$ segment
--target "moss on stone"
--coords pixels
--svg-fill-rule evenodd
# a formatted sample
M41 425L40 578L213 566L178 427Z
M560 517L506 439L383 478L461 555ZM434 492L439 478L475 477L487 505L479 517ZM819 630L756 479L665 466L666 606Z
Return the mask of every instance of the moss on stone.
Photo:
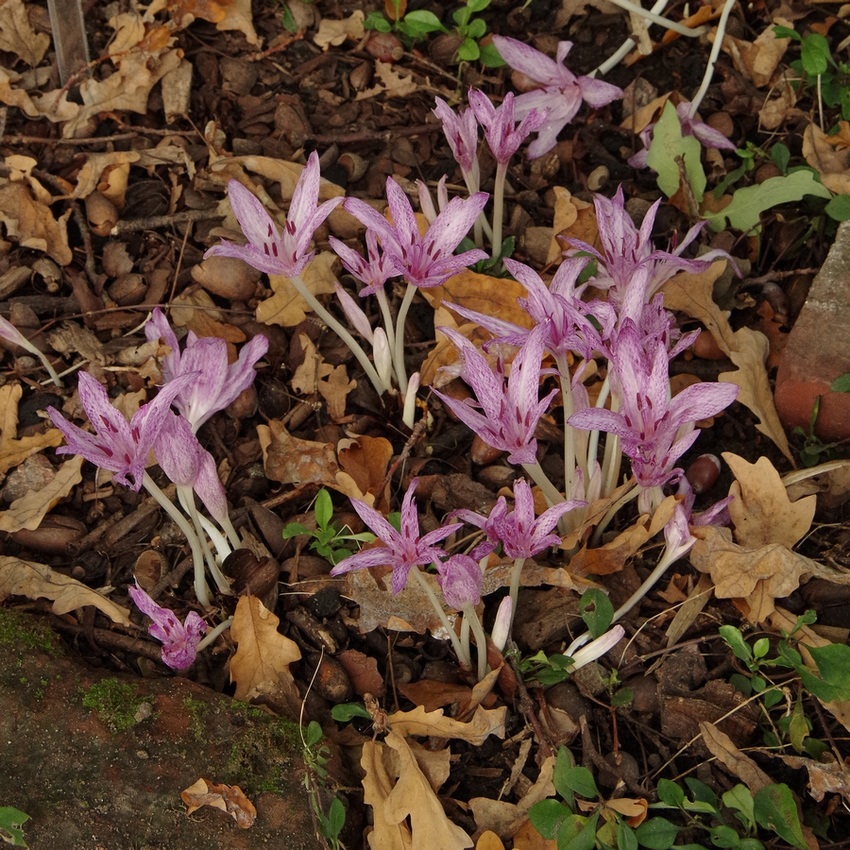
M121 732L137 724L136 717L140 707L146 700L142 697L137 696L137 687L114 678L107 678L93 685L82 693L82 705L86 708L96 711L100 720L114 732Z
M37 649L54 656L60 653L61 649L54 634L42 620L11 610L0 608L0 645L6 645L18 649Z

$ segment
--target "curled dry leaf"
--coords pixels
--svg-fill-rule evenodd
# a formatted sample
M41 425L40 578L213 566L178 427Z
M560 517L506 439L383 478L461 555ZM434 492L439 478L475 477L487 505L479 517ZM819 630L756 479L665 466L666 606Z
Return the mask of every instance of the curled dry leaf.
M13 501L8 511L0 512L0 530L12 533L24 529L33 530L39 527L44 517L55 505L69 494L73 487L82 480L81 471L83 457L76 456L62 464L50 483L43 487L32 490L22 497Z
M237 785L218 784L207 779L201 778L188 788L181 792L181 798L188 808L187 816L204 806L210 806L226 812L232 816L239 827L245 829L249 828L254 824L257 815L256 808Z
M39 65L50 45L50 37L44 33L36 33L31 26L25 5L23 0L6 0L0 7L0 50L17 55L20 59L33 68Z
M334 20L327 18L322 18L317 31L313 38L314 43L326 52L331 45L336 46L342 45L348 38L358 42L364 37L365 31L363 23L365 19L364 11L357 9L349 17L342 20Z
M816 169L824 185L837 194L850 194L850 176L847 169L847 151L834 147L834 140L829 136L814 123L810 123L803 135L803 154L807 164Z
M431 736L445 738L453 738L466 741L480 747L490 734L503 739L505 732L505 721L507 710L505 706L487 710L479 705L469 722L463 723L445 715L442 707L428 713L422 705L408 711L399 711L387 716L387 721L394 730L404 735Z
M760 789L773 784L773 780L748 756L740 751L726 734L718 729L713 723L701 721L699 725L704 743L709 750L730 773L740 779L754 795Z
M0 188L0 220L6 227L8 235L17 240L21 246L44 252L61 266L68 266L74 257L68 243L67 228L67 220L71 212L70 209L57 220L47 204L34 198L27 187L21 183L10 183Z
M42 433L18 439L16 435L18 422L18 407L22 394L21 384L7 384L0 388L0 474L4 474L31 455L45 448L60 446L63 440L61 432L54 428Z
M118 605L75 579L56 572L46 565L22 560L12 556L0 556L0 600L13 596L23 596L30 599L45 598L53 600L53 612L58 615L65 614L76 609L91 605L99 609L114 622L129 627L131 626L128 609Z
M803 768L807 769L809 780L809 793L817 801L821 801L827 793L836 793L841 795L846 802L850 802L850 769L843 763L835 761L823 763L810 758L802 757L781 755L781 760L787 765L795 769Z

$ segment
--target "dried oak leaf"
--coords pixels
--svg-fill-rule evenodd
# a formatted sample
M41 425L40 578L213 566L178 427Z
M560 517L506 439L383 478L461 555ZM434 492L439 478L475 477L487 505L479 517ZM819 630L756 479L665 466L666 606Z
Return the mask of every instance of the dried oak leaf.
M422 705L408 711L398 711L388 716L387 721L395 731L406 735L429 736L460 739L479 747L491 734L503 739L505 732L505 721L507 708L503 706L489 710L478 706L469 722L464 723L445 716L442 708L427 712Z
M847 149L837 149L833 138L826 135L816 124L810 123L803 135L803 155L808 165L816 169L824 185L837 194L850 194L850 175L847 170Z
M67 496L76 484L82 480L81 469L83 458L78 455L62 464L52 480L44 487L32 490L25 495L12 502L8 511L0 512L0 530L12 533L24 529L33 530L39 527L44 517L56 504Z
M300 701L289 665L302 657L298 645L277 630L280 620L256 597L244 596L239 599L231 628L231 636L237 644L237 650L230 662L230 679L236 684L235 699L260 702L282 708L286 714L296 714Z
M474 843L465 831L449 820L430 782L421 769L409 743L392 727L385 738L385 745L396 752L398 760L398 777L394 786L383 802L383 816L389 824L398 824L410 817L412 846L420 850L462 850L473 847Z
M782 25L793 29L793 23L777 15L768 26L751 42L730 36L727 32L723 40L723 48L730 56L736 69L750 78L757 89L769 84L791 39L776 37L773 31L774 25ZM716 30L708 35L709 40L713 41Z
M0 388L0 474L4 474L30 456L48 447L56 447L62 444L63 435L53 427L45 432L18 439L16 435L18 422L18 407L22 394L21 384L7 384Z
M57 220L47 204L34 198L29 189L22 183L16 182L0 187L0 220L6 227L8 235L16 239L21 246L46 253L61 266L68 266L73 259L73 255L68 243L67 228L67 221L70 209Z
M377 741L371 740L364 744L360 762L365 774L362 781L364 791L364 802L373 808L373 827L367 838L370 850L413 850L411 831L404 818L397 820L391 819L386 810L388 799L393 789L393 780L388 769L389 757L389 748Z
M24 2L20 0L6 0L0 7L0 50L17 55L20 59L33 68L39 65L50 45L50 37L45 33L36 33L30 23Z
M808 771L810 795L817 801L822 801L826 793L839 793L846 802L850 802L850 769L845 764L835 761L824 763L816 761L810 758L782 755L781 759L785 764L795 769L804 768Z
M378 84L373 87L357 93L354 101L359 101L379 95L385 95L389 97L405 97L416 92L419 88L412 75L404 75L400 73L389 63L375 59L375 74Z
M237 785L218 784L207 779L201 778L188 788L181 792L181 798L188 808L187 816L204 806L210 806L226 812L232 816L239 827L245 829L249 828L254 824L257 814L256 808Z
M53 600L52 612L60 615L91 604L100 610L114 622L130 627L129 610L118 605L75 579L56 572L46 565L22 560L11 556L0 556L0 601L9 596L23 596L30 599L45 598Z
M4 68L0 68L0 102L10 106L16 106L30 118L45 118L54 123L68 121L76 117L82 108L77 104L67 100L68 92L61 90L55 90L41 94L35 94L31 95L22 88L15 86L23 80L19 74Z
M306 317L310 307L285 276L269 275L273 295L258 304L256 314L257 320L264 323L286 327L293 327L301 323ZM315 255L300 276L310 292L316 296L333 293L337 279L333 270L337 261L336 255L330 252L323 252Z
M758 430L770 438L793 465L793 456L776 410L765 366L769 345L763 334L745 327L733 332L725 314L713 300L713 285L725 270L726 261L717 261L700 274L679 273L664 286L665 304L671 310L683 312L700 321L711 333L720 348L738 367L737 371L722 373L718 379L740 386L741 390L737 399L759 417Z
M753 548L772 543L783 544L791 549L810 529L816 507L816 496L811 495L791 503L779 474L767 457L760 457L754 465L733 453L725 452L721 454L730 467L737 480L730 486L729 495L735 496L729 506L730 515L735 528L735 540L743 546Z

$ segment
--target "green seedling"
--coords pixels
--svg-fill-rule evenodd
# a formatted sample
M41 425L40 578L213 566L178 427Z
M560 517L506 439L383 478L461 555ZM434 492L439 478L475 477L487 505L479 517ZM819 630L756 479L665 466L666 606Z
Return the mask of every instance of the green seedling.
M28 847L23 837L22 825L31 818L27 814L13 807L4 806L0 808L0 838L7 844L14 847Z
M303 755L306 767L304 784L309 796L319 830L332 850L343 850L344 846L340 841L339 836L345 824L346 816L345 806L337 796L333 797L326 814L323 809L320 791L325 785L328 776L327 765L330 755L330 750L323 742L324 734L320 724L316 721L310 721L306 728L301 728Z
M282 533L285 540L296 536L303 535L315 538L310 543L311 548L334 565L355 552L354 543L373 543L376 537L368 531L355 534L345 532L346 528L341 529L333 521L333 503L327 490L323 489L318 492L314 507L317 528L311 530L302 524L293 522L286 525Z
M819 101L828 108L840 110L841 116L844 120L850 120L850 64L838 61L832 56L828 40L822 35L812 32L802 36L793 29L782 26L774 26L773 31L777 38L789 38L798 43L801 49L800 59L792 62L790 68L799 75L803 85L814 88Z
M806 846L793 796L785 784L769 785L753 794L742 784L736 785L718 799L710 787L691 777L684 779L689 793L674 782L662 779L657 786L659 802L649 806L648 815L637 827L630 826L622 814L624 799L607 801L600 795L590 770L575 765L571 753L561 746L556 759L553 780L559 799L551 798L532 805L529 815L532 825L545 838L556 841L558 850L587 850L613 848L617 850L637 850L640 846L652 850L667 850L672 847L706 850L706 845L697 843L677 844L677 836L684 830L705 833L708 846L741 850L764 850L765 846L757 836L760 829L778 836L788 844L803 850ZM659 810L676 818L679 823L660 815Z
M847 442L846 440L826 443L815 434L815 427L819 413L820 402L821 396L816 396L813 407L808 431L799 426L795 427L792 432L793 436L799 437L804 441L799 454L805 467L810 468L820 463L834 458L834 449ZM830 386L830 390L837 392L850 392L850 376L844 375L836 379ZM844 389L845 385L849 389Z

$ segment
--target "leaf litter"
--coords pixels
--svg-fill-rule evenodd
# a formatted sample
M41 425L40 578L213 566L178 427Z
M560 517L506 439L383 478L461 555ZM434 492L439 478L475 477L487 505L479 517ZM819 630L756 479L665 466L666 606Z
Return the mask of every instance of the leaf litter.
M303 143L284 98L269 101L268 92L298 77L320 150L346 126L357 128L335 151L353 191L383 208L383 179L390 173L411 192L416 176L436 184L442 141L425 129L410 137L410 124L426 125L435 92L450 97L455 80L419 52L375 58L358 9L346 20L317 8L316 52L284 35L268 13L255 19L245 1L152 3L98 22L109 42L100 61L77 78L79 98L50 87L43 62L51 41L21 0L0 6L0 47L20 63L0 71L0 101L8 107L3 184L4 264L28 263L45 254L61 268L44 295L23 278L8 296L27 292L27 302L1 304L16 326L38 333L57 317L71 324L47 337L55 357L78 369L87 359L116 395L146 392L136 329L153 305L170 302L178 329L226 340L234 360L237 346L260 331L272 340L260 381L204 433L232 504L241 505L240 529L252 504L277 513L258 552L229 570L267 592L222 601L233 622L217 649L236 698L294 718L318 718L333 747L348 748L360 772L341 767L335 783L354 788L348 803L371 808L364 846L375 848L547 847L528 817L533 806L565 794L554 756L564 744L603 782L601 763L637 759L639 780L608 777L604 804L581 802L610 825L650 817L658 779L644 755L691 743L661 718L672 718L685 673L648 673L648 660L666 645L662 625L676 621L672 608L637 609L625 618L632 640L586 673L548 682L530 658L556 659L585 627L576 600L587 588L603 590L621 605L651 570L653 545L683 497L670 492L652 512L594 531L629 489L593 501L556 551L526 564L521 584L542 609L572 610L517 648L520 661L487 647L492 672L479 685L447 655L445 623L428 607L426 590L414 583L393 596L383 567L334 578L298 537L281 546L279 530L324 487L333 489L338 533L364 529L345 497L358 499L388 515L413 474L461 473L496 496L510 496L515 473L497 453L472 467L466 433L432 400L419 399L428 432L401 428L402 398L378 399L289 280L275 274L228 299L212 278L187 279L205 248L240 231L220 192L232 178L251 188L280 225L304 167L294 160ZM800 437L788 437L773 402L771 356L777 337L758 331L757 296L739 281L721 298L716 284L728 266L722 261L699 273L682 272L665 285L665 306L709 332L725 357L717 367L688 354L695 378L736 384L740 405L718 418L702 439L724 458L732 530L696 525L689 560L702 578L676 576L655 599L688 601L695 586L703 589L676 639L721 650L714 622L801 636L799 652L814 670L807 648L846 642L846 627L800 625L805 590L821 580L838 590L847 584L845 486L817 481L812 494L790 498L780 475L799 459ZM706 197L703 214L720 238L738 230L735 259L790 274L822 263L830 236L793 231L798 206L847 194L841 149L847 115L827 130L798 107L812 96L803 82L788 84L790 38L775 38L772 27L794 25L771 11L750 10L752 39L726 35L721 53L751 89L745 98L729 76L706 103L739 124L736 142L784 143L800 167L787 172L762 150L755 184L725 186L725 200ZM628 137L603 110L549 161L516 166L511 225L526 262L551 273L569 237L600 245L588 174L630 181L635 210L658 196L651 176L623 171ZM807 715L811 735L779 740L796 780L762 755L772 734L745 722L728 735L718 714L700 721L701 738L721 767L700 765L700 778L719 790L736 778L752 791L794 780L818 804L849 796L841 762L826 763L809 741L822 737L842 756L829 725L848 723L847 699L817 699L830 715ZM480 311L527 329L526 287L491 270L457 273L416 303L409 357L422 367L423 384L459 391L457 356L438 327L456 328L480 347L489 337L452 308ZM101 490L79 458L58 465L51 485L9 502L0 519L4 533L37 529L51 512L77 517L98 533L81 545L110 563L110 582L123 587L138 567L140 552L98 546L108 522L138 510L138 501ZM54 613L78 619L87 608L130 630L129 610L108 598L122 591L64 574L62 560L9 539L0 560L0 594L7 605L46 597ZM60 445L60 433L17 409L37 389L29 363L9 359L1 407L0 467L5 475L31 456ZM622 123L638 133L654 120L668 121L683 92L671 90L659 58L685 49L640 23L639 50L616 73L625 87L637 66L658 83L642 112ZM649 155L671 200L665 235L688 226L687 182L698 200L702 192L699 144L680 133L682 169ZM245 829L257 813L238 787L202 780L181 794L191 811L206 804L224 809ZM165 108L176 128L154 133L158 85L164 101L187 65L198 81L197 97L211 111L191 130L185 105ZM303 280L321 301L352 281L326 246L326 231ZM350 678L366 701L378 675L387 712L341 729L330 717L330 706L350 699ZM264 560L278 557L316 589L304 600L258 582ZM724 703L721 665L694 675L703 690L688 704L698 713ZM511 561L491 555L483 587L485 597L511 585ZM559 398L536 429L543 455L556 456ZM222 42L221 58L186 53L186 36L197 31ZM564 19L586 13L600 39L613 49L592 4L565 4ZM787 709L769 716L790 724L793 703L815 702L797 682L785 688ZM442 510L482 508L465 495L460 505L427 504L423 527L437 528ZM576 737L584 718L595 720L599 763ZM214 95L207 78L225 72L245 81ZM324 58L354 63L341 90ZM335 215L329 232L356 243L357 228ZM176 557L180 540L166 524L160 531L164 549ZM716 34L717 9L687 22ZM49 134L28 153L13 134ZM517 20L533 35L542 22L525 9ZM595 363L583 379L593 399L600 390ZM769 142L753 120L770 105ZM338 197L345 190L323 178L319 198ZM106 262L120 246L129 263L119 271ZM78 155L73 170L58 153L60 140ZM140 231L159 235L161 251L135 238ZM163 570L176 595L189 600L188 588ZM729 174L738 162L732 155L710 159ZM488 601L477 604L489 628L496 611ZM229 124L212 107L222 101L237 117ZM78 200L84 200L93 234L85 229ZM486 355L496 365L504 353L493 345ZM673 643L666 664L685 651ZM92 197L107 211L96 221Z

